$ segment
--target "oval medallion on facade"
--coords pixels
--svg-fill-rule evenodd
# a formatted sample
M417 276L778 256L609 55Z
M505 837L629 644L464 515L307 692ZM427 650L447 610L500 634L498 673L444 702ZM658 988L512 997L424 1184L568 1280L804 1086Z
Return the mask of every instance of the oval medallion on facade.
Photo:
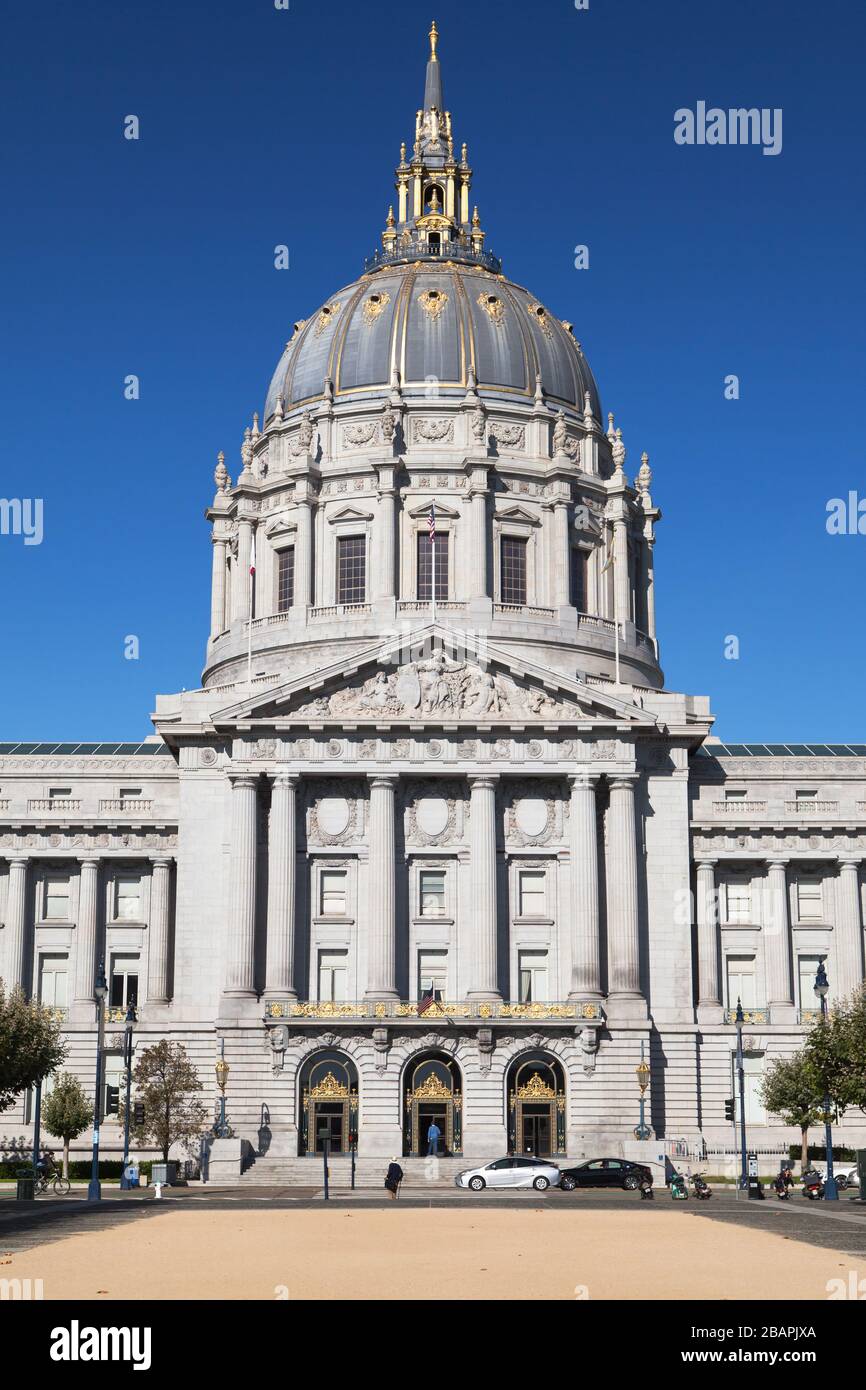
M348 827L350 815L349 803L346 799L337 797L326 797L319 802L316 810L317 820L322 832L333 837L342 834Z
M532 837L542 834L547 827L548 812L547 805L544 800L533 798L523 798L517 802L515 813L518 826L524 835Z
M416 804L416 822L424 834L431 837L441 834L447 827L449 814L448 803L444 798L436 797L423 797Z

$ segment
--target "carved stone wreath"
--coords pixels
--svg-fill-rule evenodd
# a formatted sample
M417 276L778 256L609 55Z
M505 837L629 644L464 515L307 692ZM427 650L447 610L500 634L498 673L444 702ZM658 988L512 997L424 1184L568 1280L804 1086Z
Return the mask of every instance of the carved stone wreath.
M414 442L444 443L453 441L454 425L452 420L422 419L412 420L412 437Z
M512 783L505 788L506 806L506 839L511 843L526 847L545 846L555 836L557 829L557 805L561 807L564 814L564 788L557 781L533 781Z
M525 430L523 426L493 422L490 428L490 433L497 442L504 447L522 450L525 446Z
M377 439L379 427L378 421L372 421L346 426L342 432L343 448L363 447L369 445Z

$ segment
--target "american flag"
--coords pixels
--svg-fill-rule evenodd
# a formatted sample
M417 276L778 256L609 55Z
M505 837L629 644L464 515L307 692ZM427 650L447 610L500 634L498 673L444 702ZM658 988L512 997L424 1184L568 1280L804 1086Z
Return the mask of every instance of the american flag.
M435 542L436 536L436 524L435 501L432 501L428 521L428 527L431 544Z
M441 999L441 992L432 988L425 990L418 1005L417 1014L420 1017L431 1007Z

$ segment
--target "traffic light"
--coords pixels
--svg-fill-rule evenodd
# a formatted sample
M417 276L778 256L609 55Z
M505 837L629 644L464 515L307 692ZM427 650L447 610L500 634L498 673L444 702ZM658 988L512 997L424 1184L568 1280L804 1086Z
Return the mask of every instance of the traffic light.
M729 1122L733 1122L735 1118L735 1102L733 1097L732 1097L725 1100L725 1119Z
M134 1103L133 1108L133 1125L140 1126L144 1124L145 1116L145 1104L139 1101Z

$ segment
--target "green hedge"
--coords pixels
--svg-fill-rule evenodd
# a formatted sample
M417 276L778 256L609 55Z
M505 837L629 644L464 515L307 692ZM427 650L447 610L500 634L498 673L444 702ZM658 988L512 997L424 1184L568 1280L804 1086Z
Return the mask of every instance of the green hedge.
M856 1150L844 1147L838 1147L834 1145L832 1150L834 1164L842 1163L853 1166L857 1163ZM808 1145L808 1159L812 1162L817 1161L822 1163L826 1161L826 1146ZM789 1156L791 1160L801 1161L801 1146L793 1143L789 1148Z
M14 1159L0 1159L0 1179L15 1179L21 1167L30 1167L30 1155ZM69 1176L72 1181L85 1181L90 1179L92 1169L90 1160L71 1160L69 1166ZM99 1178L107 1180L119 1180L123 1164L121 1160L101 1160L99 1164ZM138 1163L141 1176L150 1180L151 1170L151 1159ZM58 1167L62 1169L62 1155L56 1155Z

